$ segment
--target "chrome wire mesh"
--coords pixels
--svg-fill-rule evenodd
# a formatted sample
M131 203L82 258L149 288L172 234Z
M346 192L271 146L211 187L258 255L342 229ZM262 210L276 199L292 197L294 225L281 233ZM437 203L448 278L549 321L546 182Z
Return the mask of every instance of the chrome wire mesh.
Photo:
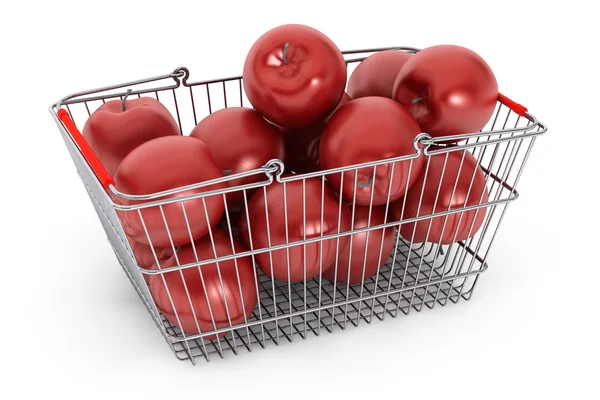
M376 168L391 167L391 176L398 161L412 163L416 156L425 156L425 172L434 156L449 158L450 152L457 152L463 161L467 152L474 157L484 173L487 192L487 201L481 195L478 204L397 220L388 217L389 206L385 205L386 217L382 224L306 238L306 221L302 240L281 243L217 258L212 228L209 233L215 257L186 264L165 268L152 271L142 269L136 259L119 217L119 213L137 213L151 242L144 220L143 211L152 208L159 209L169 230L164 208L171 204L180 204L191 238L191 231L186 211L187 200L201 199L204 206L212 198L222 199L227 209L226 189L163 200L157 195L142 199L135 205L126 207L112 200L120 195L113 187L111 195L103 188L63 125L56 121L119 262L177 357L195 363L196 359L210 360L215 353L222 358L228 354L284 342L371 322L433 307L470 299L480 274L486 270L489 253L509 203L518 197L517 186L528 157L538 135L545 132L546 127L530 115L521 116L499 102L494 115L484 130L464 138L457 147L435 146L429 137L415 138L415 155L377 163L282 178L283 166L276 161L253 173L264 176L264 180L236 190L243 194L246 207L252 193L266 192L268 185L279 184L290 185L295 181L302 181L303 208L306 200L304 184L307 179L318 179L324 189L333 173L353 174L355 190L359 170L370 167L373 183L377 180ZM256 284L258 304L242 323L232 323L227 309L229 325L218 329L213 318L213 330L186 335L160 312L143 275L181 274L185 270L216 262L235 261L250 257L256 266L256 257L278 250L288 251L294 247L318 244L322 259L324 241L348 238L351 244L353 234L393 229L395 245L390 257L384 254L379 271L359 284L335 283L321 275L293 283L272 279L259 269ZM202 118L219 109L250 105L244 94L241 77L191 83L187 68L178 68L172 74L69 96L50 108L54 116L58 108L64 107L80 130L93 111L110 99L123 99L126 89L131 89L134 97L150 96L160 101L170 110L178 123L182 134L187 134ZM429 232L433 216L444 219L443 231L450 215L458 215L459 226L465 211L485 212L485 220L477 233L469 231L468 239L449 244L435 243L418 243L399 234L399 225L429 220ZM239 238L233 216L227 211L219 227L224 228L232 242ZM379 49L345 52L359 57L347 59L349 76L358 62ZM355 207L349 204L348 209L354 218ZM224 337L214 338L215 333L227 333ZM321 228L325 216L321 205ZM418 50L410 48L396 48L411 52ZM275 222L286 225L287 219Z

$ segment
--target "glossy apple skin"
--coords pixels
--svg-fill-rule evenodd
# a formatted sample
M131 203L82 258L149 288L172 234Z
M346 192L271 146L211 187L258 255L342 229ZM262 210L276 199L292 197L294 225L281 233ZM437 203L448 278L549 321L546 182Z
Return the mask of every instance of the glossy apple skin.
M200 140L184 136L169 136L155 139L140 145L124 158L115 175L115 187L122 192L136 195L153 193L223 177L223 173L214 160L207 146ZM224 200L222 195L214 195L206 197L187 200L183 202L186 214L183 213L182 202L170 203L162 206L169 229L167 230L159 205L141 209L141 213L151 241L149 242L141 220L137 210L119 211L125 233L133 240L158 247L171 247L171 238L174 246L184 245L200 238L208 233L209 227L216 226L224 211ZM219 183L163 197L161 199L179 197L226 188L226 183ZM139 204L133 201L118 200L124 205ZM208 219L204 209L203 198L208 212ZM187 226L188 221L192 235L191 239Z
M340 212L340 203L334 192L319 178L306 178L304 186L306 215L303 214L303 180L290 181L285 184L286 198L284 203L284 184L275 182L266 187L266 208L264 191L260 190L254 194L240 220L239 229L242 242L248 247L255 250L302 240L350 230L350 216L347 206L342 203ZM306 280L319 276L320 270L324 271L334 266L338 247L336 238L308 244L304 253L304 244L274 251L257 254L255 259L262 271L268 276L280 281L297 282L304 280L306 267ZM344 249L348 242L348 236L339 238L339 248ZM286 242L286 220L288 229L287 233L290 242ZM248 227L247 216L249 216L251 232ZM323 214L321 212L321 203L323 203ZM267 210L269 223L267 228ZM323 215L323 225L320 222ZM250 242L250 232L252 237Z
M319 156L319 149L321 137L326 124L330 117L325 120L318 122L307 127L295 129L288 129L282 128L282 132L284 133L286 158L285 162L285 166L296 173L306 173L318 171L320 167ZM345 92L334 112L342 106L351 100L350 96Z
M477 164L477 160L467 151L454 151L448 153L447 162L445 154L438 154L430 157L429 168L425 166L418 180L407 194L403 214L402 210L404 199L401 199L390 205L391 214L394 220L406 219L415 217L427 215L436 212L443 212L488 202L488 192L484 173ZM412 240L416 243L427 242L445 244L449 244L461 241L474 236L485 222L486 208L451 214L447 217L443 216L400 225L400 233L406 240Z
M202 333L218 329L233 326L243 323L250 317L254 308L257 304L257 282L256 271L249 256L183 269L183 281L179 271L150 275L150 290L157 307L170 322L181 329L188 335L198 334L198 324ZM246 251L238 241L233 240L233 252L230 236L219 229L213 230L214 250L209 235L191 244L186 245L177 250L177 259L173 256L160 265L162 269L175 266L182 265L215 258L215 251L217 258ZM228 331L217 335L208 335L206 339L226 336ZM191 306L186 291L186 285L191 301ZM152 269L159 269L155 265ZM169 293L173 302L169 298Z
M352 235L350 244L340 251L337 272L335 268L330 268L323 273L324 278L352 284L360 284L376 274L379 268L385 264L394 248L396 227L384 228L358 233ZM383 224L390 221L386 219L386 206L380 206L372 207L369 221L369 207L355 206L353 230Z
M417 123L401 105L391 99L372 96L353 100L335 112L325 127L320 146L320 157L321 169L324 170L384 159L415 154L414 139L421 131ZM372 205L382 205L388 201L393 201L404 195L406 189L414 184L425 160L422 155L413 159L409 177L410 160L400 161L377 165L374 182L368 182L373 177L374 167L361 167L357 173L353 170L344 172L342 185L342 173L336 173L325 175L335 191L340 191L346 201L369 206L373 190ZM355 174L357 187L355 196ZM392 176L392 164L394 168ZM392 182L390 191L390 179Z
M360 62L349 78L347 92L353 99L370 96L379 96L392 98L394 83L401 68L412 56L411 54L403 51L391 50L387 50L373 54Z
M140 267L144 269L150 270L155 263L156 265L156 259L161 264L173 256L173 249L170 247L163 248L159 247L152 249L149 245L130 240L130 244L135 257ZM149 274L142 274L146 283L149 283Z
M243 70L243 83L247 97L256 110L268 120L276 125L288 128L298 128L310 125L324 119L333 111L343 95L347 77L346 64L343 56L338 48L327 36L312 28L303 25L291 24L277 27L267 32L258 39L248 53ZM285 61L283 56L286 43L287 47Z
M192 131L189 136L202 140L208 147L215 161L225 174L234 174L260 168L273 159L284 160L285 151L283 135L278 128L268 122L255 110L242 107L233 107L216 111L200 121ZM231 187L262 181L266 179L263 173L226 182ZM227 198L228 203L236 203L242 200L243 196L242 191L228 193Z
M479 132L490 119L495 109L498 97L498 87L495 76L486 62L473 51L459 46L443 45L424 49L410 58L401 69L394 84L393 98L408 109L424 131L434 137L475 132Z
M126 110L122 112L122 100L108 101L97 109L86 121L82 134L108 173L113 176L123 158L139 145L155 138L174 135L180 135L179 127L169 111L158 101L152 98L144 97L138 99L126 100Z

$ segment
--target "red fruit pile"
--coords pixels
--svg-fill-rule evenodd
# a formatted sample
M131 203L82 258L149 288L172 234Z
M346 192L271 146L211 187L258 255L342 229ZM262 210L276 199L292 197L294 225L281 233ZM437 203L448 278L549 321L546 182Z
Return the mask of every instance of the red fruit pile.
M498 96L497 80L484 60L469 49L448 45L431 47L414 54L393 50L378 52L363 60L348 78L345 58L333 42L321 32L303 25L282 25L263 34L250 49L243 68L243 88L253 108L231 107L214 112L199 122L191 132L183 132L168 110L159 101L145 97L107 102L91 115L82 133L115 182L116 190L133 195L160 193L161 204L148 204L139 209L118 212L139 266L150 271L184 265L181 270L149 275L148 284L157 306L170 322L190 335L229 327L247 321L258 301L257 277L252 259L267 276L280 281L296 282L319 277L358 285L376 274L394 250L397 227L367 228L485 203L488 199L485 175L469 151L453 151L429 157L417 153L415 138L423 131L434 138L480 131L493 114ZM401 223L399 233L408 241L450 244L473 237L485 222L485 208ZM256 183L265 179L265 174L252 174L225 180L226 176L256 170L275 158L284 162L287 179L264 186ZM195 266L185 266L247 251L256 250L258 254ZM114 198L124 206L141 203ZM171 192L186 185L186 191ZM285 245L309 240L307 244Z

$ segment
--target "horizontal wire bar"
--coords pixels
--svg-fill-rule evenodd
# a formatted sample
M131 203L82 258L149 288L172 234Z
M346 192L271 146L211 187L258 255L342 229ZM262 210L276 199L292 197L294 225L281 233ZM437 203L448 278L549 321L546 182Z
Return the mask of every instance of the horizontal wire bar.
M457 213L489 207L498 204L510 203L518 198L518 192L514 191L514 196L506 199L489 202L478 205L469 206L454 210L440 212L432 214L410 218L405 220L392 222L363 228L356 228L352 230L343 232L330 234L284 244L274 245L264 248L256 249L220 257L167 268L160 268L157 270L150 270L139 268L142 273L149 275L161 274L204 265L246 257L308 244L322 242L369 231L393 227L401 225L435 218Z
M386 292L381 292L374 294L338 302L313 308L267 318L264 319L241 324L226 328L222 328L208 332L187 336L184 338L177 337L167 333L167 337L174 342L183 342L187 340L191 340L210 335L222 333L253 326L272 322L276 322L280 320L288 320L294 317L299 317L303 315L342 306L373 299L380 297L389 296L407 291L421 289L429 286L441 284L453 280L467 278L474 275L478 275L488 270L488 264L484 263L481 269L448 277L448 276L438 280L434 280L411 286L406 286Z

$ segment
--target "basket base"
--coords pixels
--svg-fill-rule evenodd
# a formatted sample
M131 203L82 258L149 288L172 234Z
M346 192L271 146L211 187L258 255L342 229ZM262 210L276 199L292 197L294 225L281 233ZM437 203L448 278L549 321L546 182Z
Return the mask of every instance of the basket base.
M293 341L295 336L304 339L310 334L318 335L322 332L331 332L351 326L358 326L362 321L369 324L374 320L383 320L388 316L394 318L402 314L408 315L411 310L419 312L426 307L432 309L437 304L444 306L449 302L456 303L460 300L470 300L479 275L488 268L464 243L440 248L429 244L409 249L409 244L400 239L395 260L391 257L380 270L379 274L366 280L364 285L348 285L317 278L289 285L285 282L273 281L260 272L260 301L248 321L248 326L235 329L225 337L213 340L200 338L185 340L180 330L175 327L162 315L157 316L128 271L124 269L133 285L163 333L167 341L179 360L190 360L193 364L200 357L209 362L216 353L223 359L227 353L237 354L241 348L250 351L258 345L262 348Z

